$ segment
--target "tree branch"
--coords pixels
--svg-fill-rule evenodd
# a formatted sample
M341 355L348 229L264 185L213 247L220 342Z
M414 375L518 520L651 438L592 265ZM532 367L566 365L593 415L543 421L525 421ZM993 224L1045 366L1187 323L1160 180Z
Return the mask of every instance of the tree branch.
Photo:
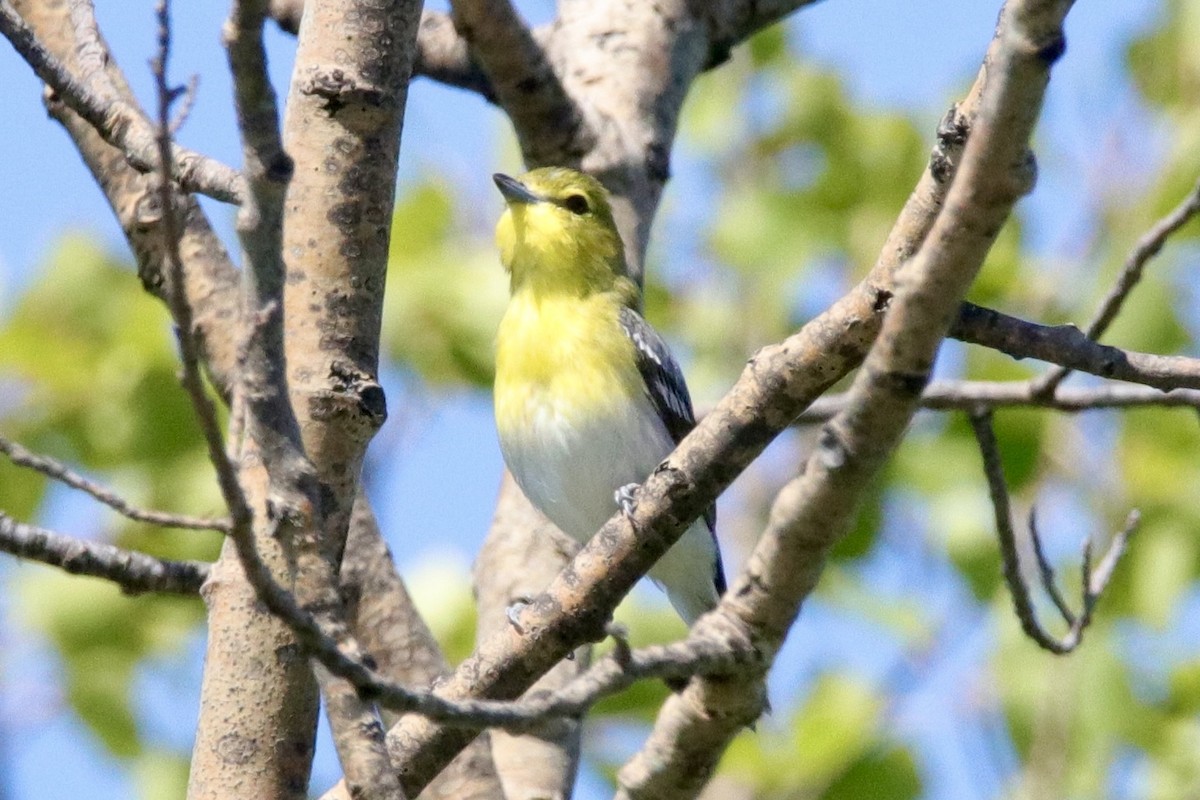
M84 492L131 520L169 528L229 532L230 524L227 519L211 519L138 508L129 503L115 492L75 472L61 462L48 456L37 454L12 441L0 437L0 453L4 453L14 465L31 469L71 487Z
M526 26L508 0L451 0L453 26L465 42L468 51L487 76L498 102L510 116L526 161L533 166L557 163L565 151L585 152L592 135L585 127L580 111L550 64L546 51Z
M0 0L0 31L41 79L53 89L57 97L90 124L109 143L121 149L134 166L145 172L155 170L157 162L154 129L136 107L126 102L116 92L108 91L103 76L104 63L112 57L105 50L102 56L92 59L96 71L84 72L82 80L78 80L43 45L8 0ZM235 170L213 159L185 148L172 147L173 170L184 191L201 193L225 202L239 203L243 189L241 176ZM90 3L85 0L72 0L72 13L90 21L90 27L94 30L94 19ZM98 43L98 37L91 36L93 43Z
M1200 180L1197 180L1188 194L1176 207L1152 226L1137 242L1127 257L1117 281L1102 301L1099 308L1085 329L1084 336L1096 341L1105 333L1122 309L1125 301L1139 282L1150 259L1159 253L1169 237L1193 218L1200 210ZM1035 393L1052 395L1065 378L1071 373L1066 367L1056 367L1034 381Z
M1005 353L1017 359L1033 358L1102 377L1146 385L1166 391L1182 388L1200 389L1200 359L1181 356L1165 356L1128 351L1095 342L1073 325L1046 326L1027 321L969 303L963 303L958 318L951 327L950 336L965 342L985 346Z
M818 445L801 472L778 496L767 528L746 565L714 613L701 617L690 635L700 638L717 626L742 625L770 663L819 577L826 553L848 529L862 493L897 444L916 409L939 345L1014 202L1032 187L1033 171L1027 147L1049 77L1049 67L1063 50L1062 22L1070 2L1010 0L1002 11L979 112L964 151L961 166L929 234L905 269L877 340L853 383L847 409L824 426ZM721 753L740 727L754 720L762 673L741 672L726 681L694 680L682 694L668 699L644 748L619 771L619 798L694 797L714 770Z
M1022 574L1017 543L1012 523L1011 508L998 447L993 430L991 412L975 411L968 415L980 450L994 512L1003 566L1003 575L1012 595L1015 612L1025 633L1042 648L1057 655L1069 654L1081 644L1084 630L1089 626L1095 606L1107 585L1132 533L1136 530L1140 518L1137 510L1130 512L1123 529L1114 536L1098 570L1092 570L1092 543L1090 537L1085 542L1083 553L1082 609L1077 615L1070 610L1057 587L1051 566L1045 556L1033 511L1030 512L1029 530L1043 585L1069 629L1062 637L1053 637L1039 624L1029 588Z
M942 380L930 383L923 392L920 401L920 408L941 411L1033 407L1069 412L1135 407L1200 408L1200 390L1180 389L1165 393L1155 389L1137 386L1109 386L1063 389L1050 396L1036 394L1028 381L995 382ZM820 397L796 420L800 424L813 424L829 420L846 409L850 401L849 392Z
M266 0L235 2L225 31L249 185L247 200L239 214L238 228L247 262L242 285L250 323L245 345L239 396L245 399L249 435L263 459L269 482L270 533L279 537L294 568L296 598L305 612L315 611L314 625L324 627L345 649L357 654L357 644L350 633L338 593L337 573L345 540L349 506L356 490L356 473L349 477L349 500L329 491L307 453L288 394L283 323L285 268L283 261L284 196L293 177L293 160L283 149L274 94L267 73L261 38L266 11ZM347 681L317 668L340 760L357 797L399 800L403 796L384 747L382 727L373 709ZM259 560L252 536L239 537L239 554L258 595L271 608L286 609L288 623L295 611L289 602L272 603L274 577L253 565ZM320 10L301 38L297 69L312 63L314 44L323 34L321 13L347 13L349 8ZM404 17L384 26L378 9L364 23L375 26L369 44L381 35L403 34ZM386 57L405 51L406 40L390 41ZM312 369L313 358L293 353L304 369ZM326 457L324 468L345 469L344 464L331 465ZM301 208L303 200L294 202L292 209ZM303 316L291 324L304 325ZM339 501L348 508L340 514Z
M699 13L703 14L709 30L709 55L707 67L717 66L728 59L732 48L762 29L780 21L793 12L817 1L813 0L729 0L719 3L703 4Z
M83 540L19 522L0 511L0 551L60 568L71 574L103 578L119 585L122 591L129 594L152 592L191 595L197 594L208 575L209 565L203 562L163 560L138 552L125 550L106 543Z
M466 39L459 35L450 16L437 12L423 10L418 34L418 47L413 74L424 76L443 84L475 92L488 102L495 104L498 100L496 90L488 76L475 60ZM547 30L539 28L533 31L533 38L543 42L548 34Z
M396 574L391 554L383 540L376 520L361 490L351 517L345 554L341 566L341 583L349 623L364 651L370 655L381 677L401 685L426 689L451 670L431 632L416 610L403 584ZM423 800L490 800L503 795L491 754L489 734L483 734L463 751L422 793ZM399 720L399 713L383 707L381 716L387 726ZM340 786L350 797L343 781Z

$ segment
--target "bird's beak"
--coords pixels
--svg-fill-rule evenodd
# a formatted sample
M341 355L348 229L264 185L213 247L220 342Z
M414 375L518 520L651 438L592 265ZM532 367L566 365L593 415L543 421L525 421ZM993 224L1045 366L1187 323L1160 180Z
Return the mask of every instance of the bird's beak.
M530 204L541 202L543 198L529 189L517 179L501 173L496 173L492 177L507 203Z

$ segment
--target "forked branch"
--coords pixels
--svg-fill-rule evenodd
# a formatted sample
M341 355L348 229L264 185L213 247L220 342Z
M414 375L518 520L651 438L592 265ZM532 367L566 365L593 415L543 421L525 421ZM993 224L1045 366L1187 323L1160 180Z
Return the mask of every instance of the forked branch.
M1016 613L1026 634L1042 648L1056 654L1070 653L1080 645L1084 632L1091 622L1094 609L1110 580L1131 536L1141 519L1137 510L1130 511L1124 526L1113 538L1098 566L1093 566L1093 544L1090 537L1083 543L1081 605L1079 612L1072 611L1057 586L1053 569L1045 554L1034 511L1030 511L1029 530L1041 583L1068 628L1063 636L1055 637L1039 622L1030 589L1022 573L1017 540L1012 521L1011 505L994 430L991 411L973 411L968 415L980 450L994 512L1003 566L1003 575L1012 595Z

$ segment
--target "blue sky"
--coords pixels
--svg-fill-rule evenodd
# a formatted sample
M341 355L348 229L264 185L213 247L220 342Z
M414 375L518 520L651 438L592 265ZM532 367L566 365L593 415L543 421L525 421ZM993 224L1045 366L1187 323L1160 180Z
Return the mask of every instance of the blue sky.
M829 0L803 12L791 23L794 37L805 54L841 71L856 101L912 114L930 132L947 105L974 75L994 26L998 1ZM384 435L403 446L392 449L372 484L385 530L405 531L402 570L439 560L465 570L486 527L501 469L487 396L413 393L390 371L383 376L394 408L403 408L403 431ZM1037 191L1022 206L1031 242L1043 254L1070 253L1087 219L1077 183L1106 147L1105 137L1144 130L1145 121L1119 70L1119 53L1130 36L1155 20L1156 1L1095 0L1079 4L1068 22L1068 55L1057 67L1038 136L1041 176ZM61 131L45 118L38 82L6 45L0 45L0 81L5 103L0 119L0 268L0 315L36 273L38 263L55 239L70 229L88 231L121 252L124 243L106 205ZM516 170L507 124L497 111L469 94L418 81L411 94L402 151L401 183L432 171L444 175L459 194L469 225L485 236L500 206L489 177L496 170ZM105 759L99 745L71 718L48 704L46 713L13 729L0 728L0 796L13 799L69 797L115 798L131 796L130 777ZM953 742L953 709L938 708L940 690L978 666L991 643L986 627L968 624L968 629L945 631L944 647L920 695L907 698L896 719L938 778L928 788L928 798L993 797L1015 756L1001 751L993 785L970 784L968 767L980 752L996 752L984 729L980 741ZM234 165L240 161L219 39L224 3L177 2L174 76L201 75L197 106L181 136L183 142ZM833 610L815 604L782 656L775 694L828 662L870 674L903 661L903 652L855 658L875 633L852 627ZM201 641L186 653L149 671L142 682L143 716L169 746L186 751L194 719ZM0 726L6 726L4 710L55 691L44 672L52 654L13 623L7 597L0 592L0 637L9 647L0 668ZM147 60L154 43L152 3L147 0L100 1L100 25L140 96L150 96ZM676 158L677 177L669 187L665 207L686 209L704 179L684 149ZM923 579L910 559L885 551L872 565L887 583ZM286 88L293 40L272 31L269 40L275 85ZM695 231L670 217L659 225L653 247ZM232 231L232 211L207 202L216 226L227 238ZM954 605L959 587L945 574L935 584L944 604ZM317 786L329 781L337 769L326 749L319 760ZM580 797L601 796L594 776L585 776ZM531 19L545 19L550 5L540 2L526 9ZM1155 148L1149 146L1145 166L1152 166Z

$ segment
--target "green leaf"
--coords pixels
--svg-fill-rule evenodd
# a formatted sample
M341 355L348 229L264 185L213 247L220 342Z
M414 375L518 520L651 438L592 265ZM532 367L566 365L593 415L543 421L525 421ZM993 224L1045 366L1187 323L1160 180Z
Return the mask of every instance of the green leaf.
M493 339L507 301L507 278L491 243L472 240L455 224L453 204L448 189L432 183L416 186L401 198L395 210L388 273L388 288L384 304L383 345L388 356L418 373L424 380L436 384L490 386L494 368Z

